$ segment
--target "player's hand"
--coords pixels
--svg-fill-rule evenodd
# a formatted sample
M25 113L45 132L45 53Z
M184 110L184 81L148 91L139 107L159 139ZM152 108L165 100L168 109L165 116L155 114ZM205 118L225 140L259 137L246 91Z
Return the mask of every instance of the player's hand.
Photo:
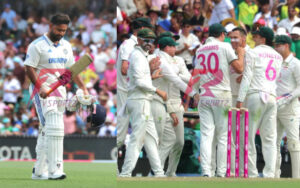
M167 93L164 91L157 89L156 88L156 93L165 101L167 101Z
M238 108L242 108L243 104L242 102L237 101L236 106Z
M90 95L88 90L85 88L83 91L84 95Z
M236 78L236 82L240 84L242 80L243 76L244 75L240 75L240 76Z
M42 86L40 89L39 94L41 98L45 99L47 96L47 94L48 90L44 87Z
M244 56L245 54L245 49L239 46L236 50L236 52L238 55L239 56Z
M186 43L184 43L184 50L185 50L189 49L189 45Z
M177 126L179 121L176 115L176 113L171 113L170 115L173 121L173 126L176 127Z
M290 102L293 98L293 96L291 94L287 93L279 97L277 97L277 102L276 100L277 105L279 108L283 107Z
M158 56L157 57L152 59L152 61L151 59L149 63L150 65L150 70L152 74L155 70L159 69L160 63L161 65L160 58Z
M158 78L162 78L160 77L164 76L159 73L163 70L161 69L159 69L155 71L154 72L151 77L152 77L152 80L154 80Z

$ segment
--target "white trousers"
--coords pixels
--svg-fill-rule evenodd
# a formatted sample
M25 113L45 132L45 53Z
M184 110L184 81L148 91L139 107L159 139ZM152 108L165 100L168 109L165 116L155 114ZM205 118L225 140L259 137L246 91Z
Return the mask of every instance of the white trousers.
M130 118L132 128L132 132L130 138L126 151L124 163L120 175L126 176L130 176L137 162L139 154L143 146L145 147L148 158L152 169L155 175L161 175L164 173L161 164L158 152L158 138L155 127L151 110L150 100L128 100L127 107Z
M212 176L211 172L212 170L211 163L212 165L212 156L213 138L215 137L218 150L217 155L217 164L216 171L218 176L224 177L226 172L227 146L227 134L228 112L229 106L215 106L208 104L202 103L200 98L200 101L198 105L200 121L200 132L201 136L200 143L200 154L202 170L202 174L205 175Z
M118 90L117 93L117 102L118 106L117 117L117 146L118 148L122 146L123 145L126 138L127 132L128 132L129 120L129 116L127 112L125 110L124 114L120 115L120 110L122 107L122 106L126 104L127 96L127 92L124 92L120 90Z
M296 98L289 104L277 110L277 150L276 169L275 174L279 179L281 172L280 168L281 164L282 158L281 159L280 147L282 139L283 133L286 132L288 148L292 148L290 146L292 142L298 142L299 144L299 119L298 104L299 106L298 98ZM293 162L296 163L292 160L292 165L293 167ZM292 152L294 151L289 151Z
M265 163L263 170L263 176L265 177L274 178L275 174L276 156L276 141L277 137L276 124L276 118L277 112L276 101L275 97L270 95L267 101L264 103L261 98L259 93L252 93L247 96L245 104L249 111L249 134L248 169L249 177L258 177L258 172L256 164L257 162L257 156L255 144L255 136L258 129L259 129L262 143L262 151Z

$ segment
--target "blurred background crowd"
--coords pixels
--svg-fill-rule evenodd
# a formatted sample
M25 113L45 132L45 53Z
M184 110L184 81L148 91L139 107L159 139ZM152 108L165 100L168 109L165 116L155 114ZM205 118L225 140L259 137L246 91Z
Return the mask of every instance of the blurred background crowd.
M179 40L175 41L178 43L176 55L184 57L187 68L192 72L195 50L204 43L208 37L208 30L209 26L215 23L221 23L225 28L228 35L235 27L239 26L243 28L247 31L247 43L252 49L255 45L252 36L251 31L257 30L261 26L268 26L274 30L275 35L288 35L292 37L293 41L291 48L296 57L300 59L300 4L299 0L129 0L125 1L121 0L117 0L118 4L117 11L118 46L126 39L129 38L132 31L132 21L139 17L148 17L158 37L162 33L168 31L180 36ZM199 131L199 120L191 119L185 119L185 126ZM184 101L185 110L193 111L197 110L190 99L186 98ZM226 37L225 42L230 42L230 38Z
M84 82L90 93L96 98L97 102L106 107L107 111L107 118L104 125L99 129L90 129L86 122L87 113L83 110L76 112L70 112L66 111L64 115L65 129L65 134L92 134L100 136L115 136L116 115L116 73L115 64L117 45L117 20L115 15L116 9L116 2L107 0L87 0L83 1L79 0L74 0L70 1L66 0L6 0L0 1L0 135L20 135L37 136L39 121L33 104L31 103L28 88L30 82L25 73L23 62L24 62L28 45L34 40L45 33L49 30L49 21L52 15L60 11L69 15L71 22L64 38L72 44L75 61L86 53L90 53L94 61L89 67L80 74ZM66 86L68 93L68 98L71 98L76 92L77 87L75 83L71 83Z

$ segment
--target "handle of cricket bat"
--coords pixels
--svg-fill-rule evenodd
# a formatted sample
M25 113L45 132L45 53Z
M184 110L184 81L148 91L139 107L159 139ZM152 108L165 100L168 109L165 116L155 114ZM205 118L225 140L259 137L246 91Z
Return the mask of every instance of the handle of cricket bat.
M46 94L47 97L60 86L62 85L60 84L62 83L59 82L55 83L55 84L52 88L51 87L49 91L47 91L47 96Z

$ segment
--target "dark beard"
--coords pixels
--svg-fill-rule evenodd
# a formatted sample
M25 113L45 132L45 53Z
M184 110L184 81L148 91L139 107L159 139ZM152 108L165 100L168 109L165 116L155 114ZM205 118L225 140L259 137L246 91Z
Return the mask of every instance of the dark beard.
M52 31L51 33L50 31L49 36L52 42L56 42L60 40L63 36L59 35L55 35Z

